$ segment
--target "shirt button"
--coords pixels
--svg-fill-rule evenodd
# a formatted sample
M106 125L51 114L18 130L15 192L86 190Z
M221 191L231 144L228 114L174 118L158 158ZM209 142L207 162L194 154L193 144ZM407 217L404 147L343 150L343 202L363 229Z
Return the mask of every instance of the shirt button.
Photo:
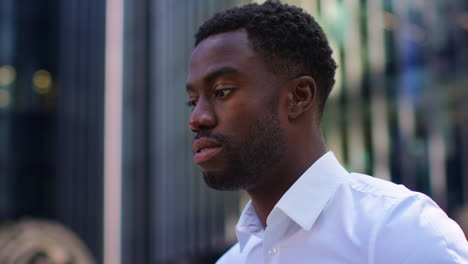
M269 254L274 256L275 254L276 256L277 250L278 252L277 248L271 248L268 252Z

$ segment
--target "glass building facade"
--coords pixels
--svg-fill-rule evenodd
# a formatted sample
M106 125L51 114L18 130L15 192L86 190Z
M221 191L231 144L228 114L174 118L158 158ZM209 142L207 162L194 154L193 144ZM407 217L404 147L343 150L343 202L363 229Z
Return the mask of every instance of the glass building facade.
M184 106L188 62L193 46L193 36L199 25L217 11L251 2L231 0L106 0L51 0L43 1L21 0L1 0L0 5L0 227L25 219L44 219L61 223L82 240L98 263L211 263L236 240L234 230L238 215L247 198L243 193L217 192L206 187L198 170L191 162L191 143L193 136L187 125L190 110ZM461 0L444 1L290 0L284 2L300 6L315 16L326 32L339 65L336 84L329 99L324 118L325 135L328 146L348 169L404 184L411 189L427 193L451 216L465 226L462 215L468 202L468 45L468 2ZM5 254L0 243L0 257Z

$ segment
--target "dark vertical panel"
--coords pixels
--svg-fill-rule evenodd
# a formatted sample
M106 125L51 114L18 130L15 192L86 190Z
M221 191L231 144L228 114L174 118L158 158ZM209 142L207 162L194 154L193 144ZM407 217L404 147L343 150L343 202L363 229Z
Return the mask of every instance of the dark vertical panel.
M468 78L467 74L468 64L468 52L466 48L468 45L468 25L465 21L465 28L462 24L462 14L468 14L468 3L465 1L450 0L451 8L451 17L455 17L454 24L452 28L453 31L454 43L453 49L456 51L455 62L456 85L457 89L453 95L454 113L453 112L456 134L455 154L454 155L457 159L459 166L456 171L460 178L461 196L462 205L468 203L468 114L468 92L466 88L468 85Z
M58 94L58 117L57 178L56 202L57 206L57 218L80 236L91 250L96 259L101 263L102 259L103 165L104 63L104 54L105 1L59 1L59 31L60 35L59 46L59 68L60 84Z
M122 173L123 177L122 196L122 206L123 210L122 221L122 263L149 263L149 213L152 209L148 198L149 182L148 166L150 161L148 153L150 144L149 115L148 111L150 94L147 80L149 76L148 58L151 51L148 46L149 36L149 2L145 0L125 1L124 40L124 61L123 132L123 160Z
M204 255L228 246L224 243L216 243L221 240L224 242L224 226L225 222L224 205L229 194L212 191L205 185L199 171L194 167L190 150L193 136L188 128L189 109L184 107L185 99L185 82L187 74L188 62L193 45L193 35L198 25L215 12L233 5L235 1L151 1L152 17L150 24L152 25L150 47L154 50L150 63L150 89L151 93L150 114L151 130L150 171L151 187L150 196L152 207L150 222L151 226L151 258L156 264L186 256Z
M53 28L54 23L53 14L55 14L54 1L50 0L39 5L33 1L23 0L21 1L1 1L0 6L0 66L3 72L9 67L17 76L8 76L14 78L6 83L3 74L0 84L1 100L5 102L5 97L9 98L9 103L0 108L0 181L1 186L0 220L14 220L21 217L52 217L54 208L51 202L54 198L53 193L53 183L55 176L53 168L54 107L52 102L49 106L43 102L45 98L50 98L49 95L40 95L33 91L32 79L33 73L40 69L46 69L55 77L56 65L53 54L56 44L56 33ZM44 31L47 27L51 31ZM19 8L24 5L28 8Z
M11 188L10 187L11 181L10 177L11 173L10 159L11 143L11 114L10 105L2 107L0 107L0 219L6 219L10 218L13 205L10 193ZM15 1L11 0L0 1L0 67L5 67L6 65L13 66L14 42L15 29L14 16ZM5 96L11 96L11 92L14 82L9 84L0 85L0 91L2 94L0 100L6 100ZM7 81L6 80L2 80L1 84Z

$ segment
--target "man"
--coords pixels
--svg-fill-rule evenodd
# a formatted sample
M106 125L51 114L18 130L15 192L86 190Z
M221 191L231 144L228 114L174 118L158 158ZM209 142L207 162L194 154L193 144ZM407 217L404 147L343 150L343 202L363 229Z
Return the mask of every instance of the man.
M409 190L402 186L361 174L349 173L338 163L332 152L327 152L321 129L321 118L326 100L334 83L336 65L331 56L332 52L322 30L312 17L298 8L275 2L267 2L261 5L252 4L219 13L204 23L196 35L195 48L191 56L187 88L189 104L193 109L188 124L196 135L193 145L194 161L200 168L208 185L218 190L246 190L251 198L240 218L236 230L239 241L217 262L221 264L264 263L357 263L468 263L468 244L460 228L427 196Z

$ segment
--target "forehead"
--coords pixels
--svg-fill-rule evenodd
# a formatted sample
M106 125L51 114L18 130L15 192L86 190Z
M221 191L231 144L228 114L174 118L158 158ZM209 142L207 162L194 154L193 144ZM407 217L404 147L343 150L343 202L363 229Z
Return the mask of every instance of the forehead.
M262 68L263 64L260 58L250 46L247 34L245 30L238 30L229 32L217 34L209 37L204 40L197 45L192 54L190 61L188 82L194 82L201 78L202 78L219 69L227 67L237 69L240 73L257 69Z

